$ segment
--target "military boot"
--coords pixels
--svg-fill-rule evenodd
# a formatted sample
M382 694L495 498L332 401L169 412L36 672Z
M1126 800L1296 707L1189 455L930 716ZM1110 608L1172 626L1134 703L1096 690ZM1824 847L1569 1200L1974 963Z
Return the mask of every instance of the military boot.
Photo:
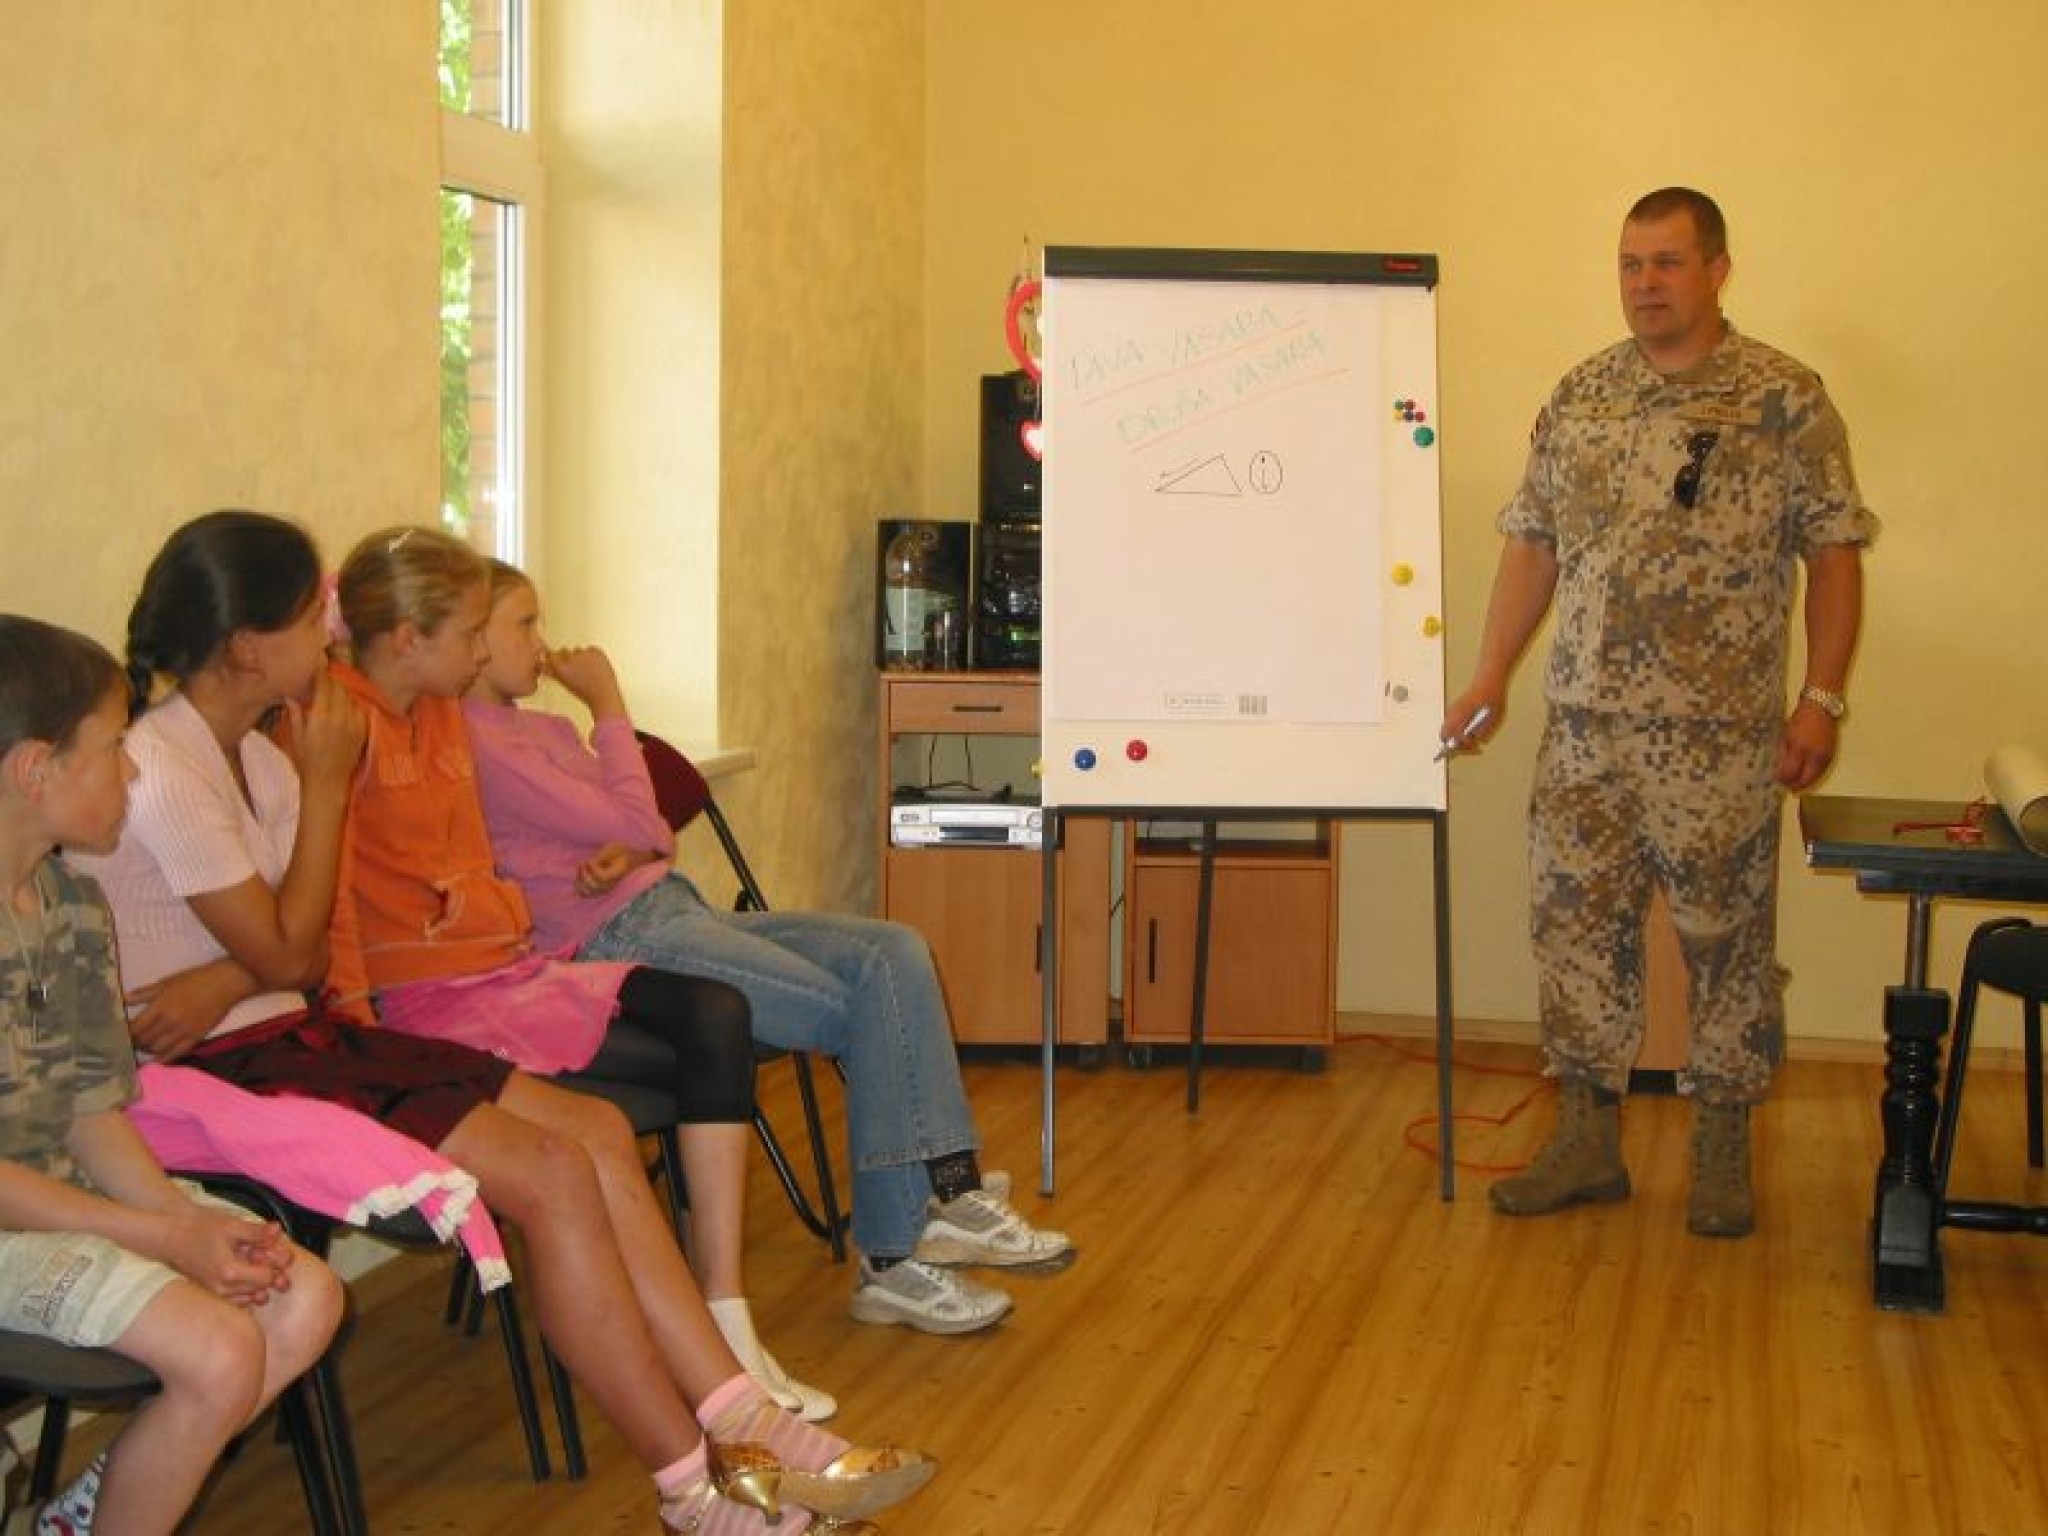
M1565 1079L1560 1086L1557 1123L1551 1139L1522 1173L1495 1182L1488 1191L1491 1205L1504 1214L1520 1216L1547 1214L1576 1204L1620 1201L1629 1197L1632 1187L1620 1153L1619 1096L1582 1080Z
M1696 1103L1692 1140L1693 1174L1688 1210L1688 1230L1695 1235L1710 1237L1739 1237L1752 1232L1755 1222L1748 1106Z

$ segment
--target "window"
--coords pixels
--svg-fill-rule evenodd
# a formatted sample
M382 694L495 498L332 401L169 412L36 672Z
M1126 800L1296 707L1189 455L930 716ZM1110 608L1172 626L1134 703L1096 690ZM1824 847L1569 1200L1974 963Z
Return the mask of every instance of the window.
M441 199L440 372L443 525L485 552L520 563L532 511L528 465L531 453L528 400L538 224L544 186L537 143L529 122L527 82L530 76L524 0L441 0L440 58L443 176Z

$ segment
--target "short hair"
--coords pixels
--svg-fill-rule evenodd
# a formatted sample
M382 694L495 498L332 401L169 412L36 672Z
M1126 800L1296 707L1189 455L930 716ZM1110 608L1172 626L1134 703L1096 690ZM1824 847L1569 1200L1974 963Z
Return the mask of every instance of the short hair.
M358 653L372 639L409 621L428 634L439 628L468 590L489 580L486 559L466 543L450 535L420 526L385 529L362 540L344 561L336 586L340 613Z
M1720 207L1707 194L1688 187L1672 186L1653 191L1638 199L1629 211L1626 222L1633 223L1661 219L1683 211L1690 215L1699 248L1706 259L1712 261L1727 253L1726 223Z
M149 567L128 619L127 656L132 708L146 706L157 673L185 682L209 663L232 634L244 630L272 634L289 626L321 592L319 555L310 537L293 523L259 512L226 508L191 520L172 533Z
M25 741L44 741L59 749L69 745L81 723L107 700L126 693L121 666L103 646L81 634L31 618L0 613L0 757Z

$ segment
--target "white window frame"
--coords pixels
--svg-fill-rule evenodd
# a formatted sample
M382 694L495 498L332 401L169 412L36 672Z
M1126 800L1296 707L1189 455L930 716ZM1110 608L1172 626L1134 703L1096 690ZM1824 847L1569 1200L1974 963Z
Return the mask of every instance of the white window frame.
M507 125L443 107L440 112L442 188L491 200L503 207L499 279L508 301L499 307L495 556L524 568L531 532L539 526L539 447L537 382L542 376L539 357L545 181L538 135L533 128L533 37L527 0L510 0L507 6Z

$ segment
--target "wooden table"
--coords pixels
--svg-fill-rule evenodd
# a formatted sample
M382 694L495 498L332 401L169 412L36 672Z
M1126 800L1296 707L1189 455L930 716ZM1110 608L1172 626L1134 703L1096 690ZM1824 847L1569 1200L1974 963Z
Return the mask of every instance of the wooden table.
M1951 1018L1949 994L1926 983L1932 905L1941 897L1965 897L2023 904L2048 903L2048 860L2024 848L2006 817L1993 806L1983 814L1981 843L1958 842L1941 829L1961 819L1964 807L1953 802L1814 796L1800 801L1800 827L1812 868L1853 871L1859 892L1907 896L1903 984L1885 988L1883 1020L1886 1040L1885 1086L1880 1105L1884 1144L1876 1181L1871 1234L1874 1296L1880 1307L1937 1312L1945 1303L1938 1229L1945 1224L1991 1229L2048 1231L2048 1210L2023 1212L1985 1202L1948 1200L1935 1178L1932 1149L1944 1107L1939 1093L1942 1044Z

